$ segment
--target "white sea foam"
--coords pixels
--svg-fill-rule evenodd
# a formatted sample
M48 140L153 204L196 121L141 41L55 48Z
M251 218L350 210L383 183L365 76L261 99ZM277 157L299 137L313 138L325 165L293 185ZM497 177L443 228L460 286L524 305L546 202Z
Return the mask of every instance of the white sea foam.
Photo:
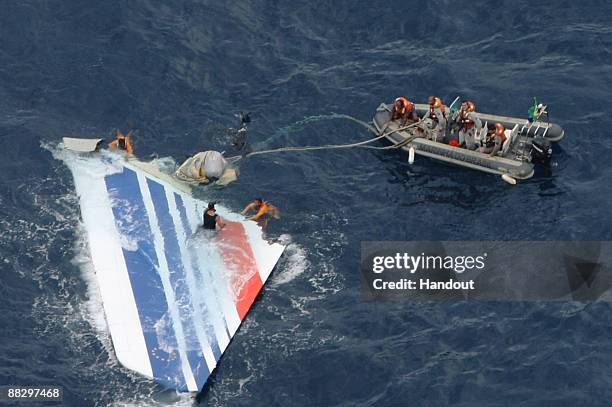
M306 250L302 248L299 244L292 242L291 236L287 234L284 234L279 237L279 242L286 246L284 254L271 281L271 286L276 287L288 283L304 273L310 266L307 256Z

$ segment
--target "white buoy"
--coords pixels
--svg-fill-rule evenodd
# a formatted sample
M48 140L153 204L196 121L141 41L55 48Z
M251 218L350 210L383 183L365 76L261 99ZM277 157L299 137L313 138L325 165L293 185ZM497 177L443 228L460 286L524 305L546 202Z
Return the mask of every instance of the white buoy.
M512 185L516 185L517 183L516 179L507 174L502 174L501 178L506 182Z
M409 156L408 160L409 164L413 164L414 163L415 155L415 151L414 147L410 147L409 152Z

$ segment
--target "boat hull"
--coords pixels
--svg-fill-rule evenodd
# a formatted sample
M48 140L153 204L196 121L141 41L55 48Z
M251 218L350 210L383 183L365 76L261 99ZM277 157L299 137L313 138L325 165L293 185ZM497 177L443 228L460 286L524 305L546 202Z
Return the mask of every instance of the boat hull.
M556 124L549 124L529 127L524 120L509 117L486 114L478 114L483 123L491 123L501 122L507 129L511 129L518 125L518 131L519 139L511 157L496 156L492 157L477 151L473 151L434 141L421 137L413 138L413 134L406 130L399 130L399 122L390 122L390 112L393 105L381 104L377 110L374 119L374 125L379 134L387 133L385 138L393 144L406 143L400 148L406 152L413 148L415 154L480 171L500 175L506 175L518 179L527 179L532 177L534 173L534 165L531 161L531 156L527 153L530 149L530 140L537 136L547 138L552 141L557 141L564 137L564 131ZM428 109L428 105L418 104L416 106L418 116L422 117ZM408 141L409 137L414 139Z

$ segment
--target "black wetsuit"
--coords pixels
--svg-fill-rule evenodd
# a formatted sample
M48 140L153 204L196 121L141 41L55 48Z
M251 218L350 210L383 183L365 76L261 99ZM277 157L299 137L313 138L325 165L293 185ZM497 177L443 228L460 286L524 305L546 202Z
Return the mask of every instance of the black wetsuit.
M119 149L123 150L127 150L126 141L124 137L118 139L118 145Z
M203 225L204 229L215 230L216 228L216 219L218 215L217 214L211 215L207 212L209 212L208 210L204 212L203 217Z

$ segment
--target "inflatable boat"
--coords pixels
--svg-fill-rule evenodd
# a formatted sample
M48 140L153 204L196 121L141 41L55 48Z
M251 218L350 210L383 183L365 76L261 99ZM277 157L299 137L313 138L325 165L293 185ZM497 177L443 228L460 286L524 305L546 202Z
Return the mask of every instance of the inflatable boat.
M529 122L524 119L481 113L475 113L480 119L483 125L481 132L481 138L498 123L504 124L505 129L506 141L497 155L490 156L477 150L474 151L448 144L456 137L448 131L445 137L439 141L430 140L415 126L405 129L400 127L400 121L390 121L393 104L382 103L377 109L373 122L378 133L386 139L409 153L412 161L415 154L424 156L473 169L502 176L504 180L514 184L516 179L527 179L533 176L535 163L548 163L552 154L552 144L561 140L564 136L564 130L558 125L553 123L539 122ZM423 117L429 109L429 104L414 104L419 119Z

